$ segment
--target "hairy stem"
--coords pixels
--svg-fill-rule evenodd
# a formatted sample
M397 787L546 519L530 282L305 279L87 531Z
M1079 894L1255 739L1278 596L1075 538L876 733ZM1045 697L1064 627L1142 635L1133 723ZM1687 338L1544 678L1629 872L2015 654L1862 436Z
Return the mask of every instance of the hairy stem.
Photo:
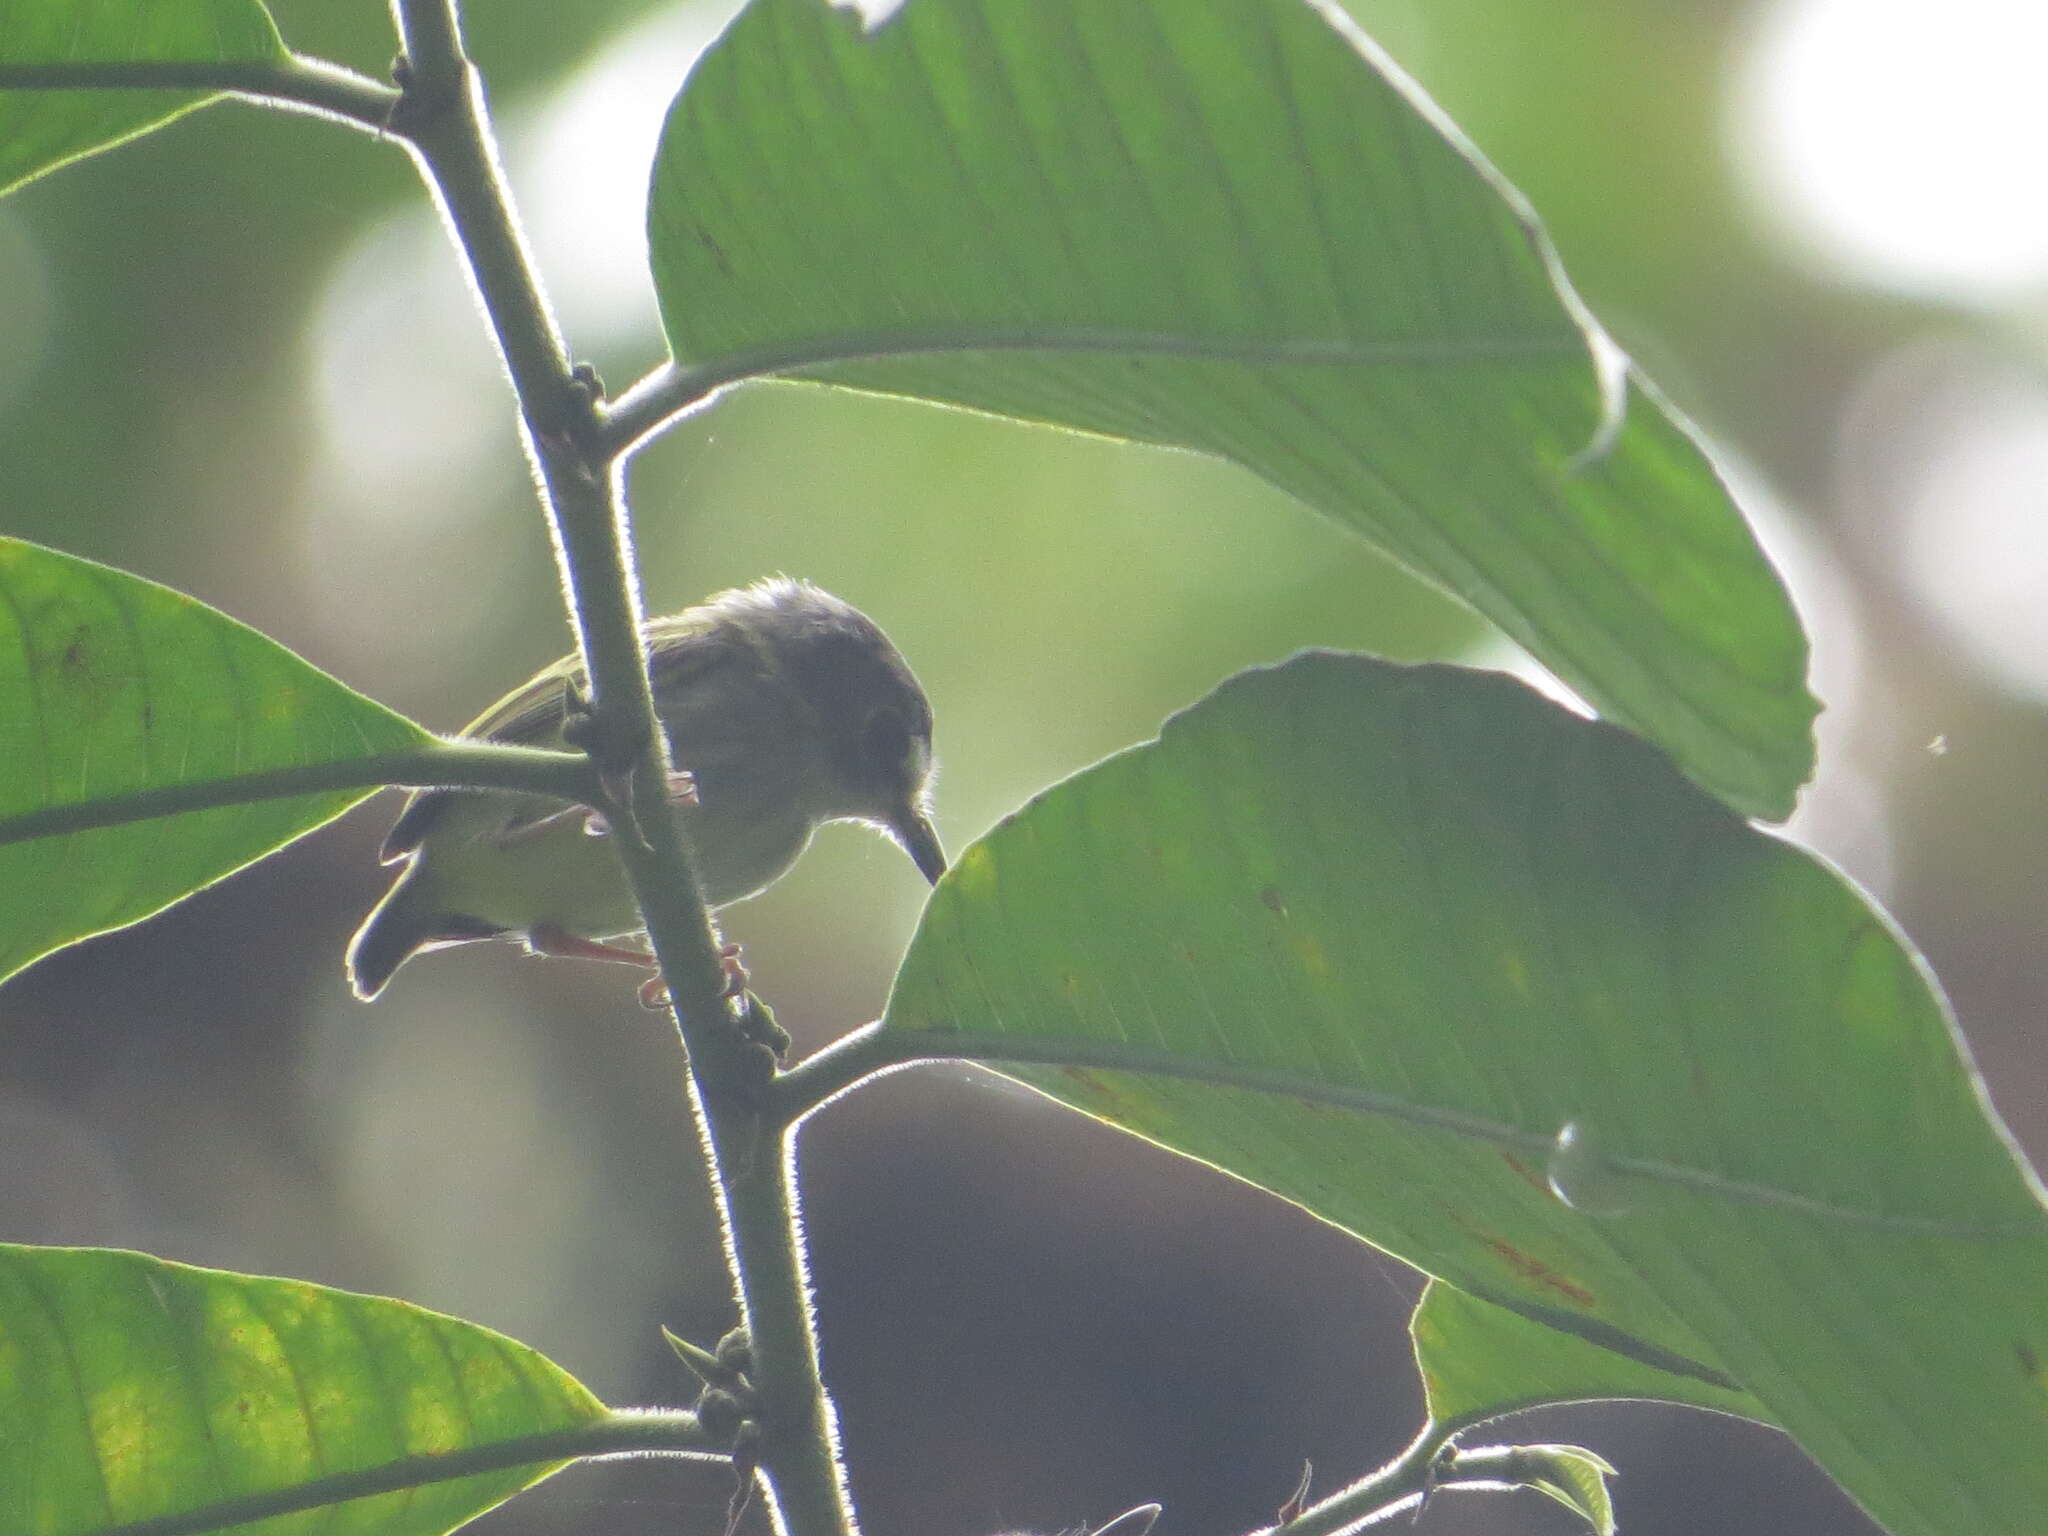
M1431 1468L1457 1429L1429 1422L1403 1452L1384 1467L1327 1498L1307 1507L1293 1518L1256 1536L1333 1536L1373 1525L1418 1505L1432 1488Z
M1312 1505L1278 1525L1255 1532L1252 1536L1343 1536L1379 1525L1407 1512L1419 1516L1421 1505L1437 1491L1464 1490L1503 1492L1534 1485L1533 1470L1553 1463L1538 1454L1571 1448L1498 1446L1453 1450L1452 1441L1484 1416L1427 1422L1413 1443L1388 1465Z
M639 631L640 609L617 448L603 441L593 387L575 373L541 289L496 158L482 86L464 50L455 0L392 0L405 54L405 98L396 114L464 254L516 392L590 684L593 730L588 745L626 825L611 841L622 857L670 992L688 1057L690 1094L704 1134L742 1316L753 1341L761 1473L778 1527L792 1536L847 1536L855 1527L842 1483L812 1335L784 1136L759 1113L759 1058L738 1036L710 918L667 798L668 752L655 713Z

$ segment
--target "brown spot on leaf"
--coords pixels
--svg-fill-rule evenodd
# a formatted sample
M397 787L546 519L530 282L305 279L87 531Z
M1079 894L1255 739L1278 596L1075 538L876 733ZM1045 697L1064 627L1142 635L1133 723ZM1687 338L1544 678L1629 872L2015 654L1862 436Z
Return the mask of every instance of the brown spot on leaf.
M1081 1096L1098 1104L1114 1104L1120 1097L1106 1080L1093 1070L1068 1064L1059 1069L1061 1073L1079 1092Z
M40 667L55 678L65 692L69 707L79 708L95 716L105 713L124 693L124 659L117 650L111 666L102 651L93 626L83 623L74 625L62 649L55 652L53 660L38 659Z
M1505 1239L1476 1227L1456 1216L1458 1224L1480 1241L1524 1281L1550 1291L1586 1311L1597 1307L1597 1297L1589 1290L1537 1257L1527 1253Z
M1285 918L1290 914L1278 886L1267 884L1259 893L1260 902L1280 917Z
M1508 1167L1519 1177L1540 1193L1548 1197L1551 1193L1548 1183L1542 1175L1532 1168L1514 1152L1504 1150L1501 1155Z
M2024 1373L2029 1379L2038 1381L2040 1377L2040 1363L2037 1355L2025 1341L2018 1341L2015 1345L2015 1355Z

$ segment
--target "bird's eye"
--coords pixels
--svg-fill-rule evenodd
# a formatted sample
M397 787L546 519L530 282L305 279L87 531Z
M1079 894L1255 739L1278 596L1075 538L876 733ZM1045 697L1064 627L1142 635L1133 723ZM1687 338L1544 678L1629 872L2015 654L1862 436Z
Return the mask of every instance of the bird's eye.
M863 749L867 761L875 766L892 772L900 768L908 758L910 749L909 729L902 716L894 709L879 709L870 716L863 730Z

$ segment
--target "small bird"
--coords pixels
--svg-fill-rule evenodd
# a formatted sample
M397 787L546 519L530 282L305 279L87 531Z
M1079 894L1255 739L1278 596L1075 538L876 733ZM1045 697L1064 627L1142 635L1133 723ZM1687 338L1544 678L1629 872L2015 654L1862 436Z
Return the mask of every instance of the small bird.
M848 819L873 825L897 841L928 880L937 882L947 863L930 815L932 711L923 691L889 638L859 610L806 581L777 578L717 594L701 605L643 624L655 705L678 773L669 790L704 897L715 909L757 894L786 873L823 822ZM531 952L650 963L644 951L617 944L643 930L641 917L596 811L516 792L430 789L412 795L382 846L381 861L407 865L356 933L346 964L357 997L376 998L403 962L423 950L484 939L523 939ZM463 735L528 746L561 746L584 675L573 655L551 665L472 722Z

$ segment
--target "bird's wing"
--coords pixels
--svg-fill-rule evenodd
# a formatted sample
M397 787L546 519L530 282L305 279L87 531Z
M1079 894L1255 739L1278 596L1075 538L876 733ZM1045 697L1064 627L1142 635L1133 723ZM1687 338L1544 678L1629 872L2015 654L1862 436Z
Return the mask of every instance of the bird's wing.
M460 732L462 737L526 746L558 746L567 716L571 682L582 685L584 674L579 658L572 655L557 661L499 700ZM658 710L667 695L740 658L744 652L718 641L712 624L688 612L646 621L642 628L643 639L652 650ZM389 864L415 851L458 796L471 791L429 788L412 794L379 850L381 862ZM492 835L503 838L560 811L560 806L541 797L506 797L506 820Z

